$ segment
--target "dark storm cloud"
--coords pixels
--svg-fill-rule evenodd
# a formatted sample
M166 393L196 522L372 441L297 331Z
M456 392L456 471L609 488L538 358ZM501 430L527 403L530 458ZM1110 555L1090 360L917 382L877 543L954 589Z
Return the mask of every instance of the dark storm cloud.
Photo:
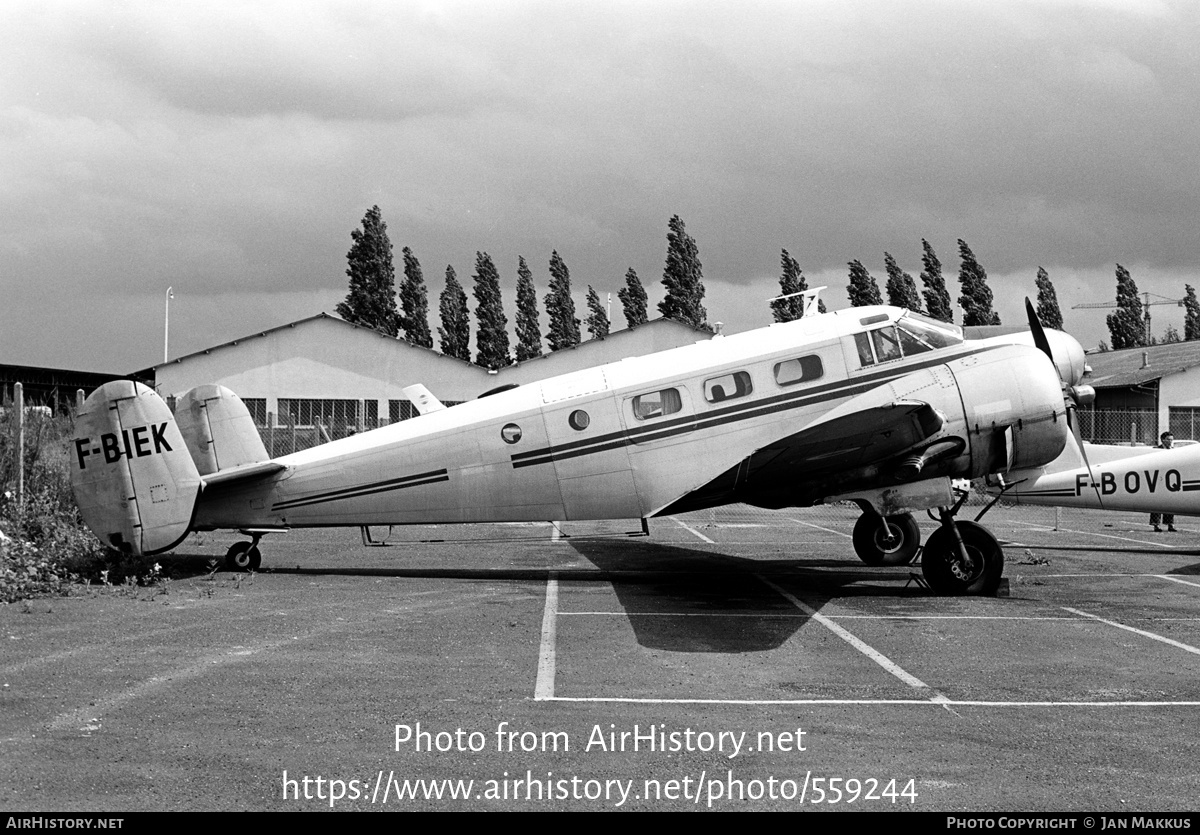
M577 281L614 291L631 265L652 288L662 270L667 219L678 212L697 239L720 319L743 326L759 324L785 246L811 275L829 275L834 306L842 305L845 262L859 258L880 275L885 249L916 275L922 237L933 242L952 276L960 236L1017 299L1039 264L1072 270L1073 293L1109 296L1114 262L1137 267L1163 285L1198 273L1194 221L1200 206L1197 37L1200 33L1195 6L1152 2L694 3L210 3L191 6L88 0L54 5L14 3L1 10L12 45L0 57L0 223L0 281L81 301L100 293L145 300L151 321L169 282L237 309L236 294L276 294L278 310L343 296L349 233L372 204L380 204L396 247L413 246L436 293L447 262L469 277L476 250L491 252L511 293L517 255L525 255L542 286L550 250L564 254ZM226 325L255 331L250 314L240 310ZM197 340L216 337L196 321Z

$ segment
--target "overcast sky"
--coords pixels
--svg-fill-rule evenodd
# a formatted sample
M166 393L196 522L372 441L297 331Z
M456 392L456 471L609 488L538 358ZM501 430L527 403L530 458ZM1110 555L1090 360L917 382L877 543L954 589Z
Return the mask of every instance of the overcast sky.
M923 237L935 248L957 299L957 239L965 239L987 271L1004 323L1019 323L1039 265L1050 271L1070 330L1088 347L1107 337L1104 310L1070 310L1071 304L1113 300L1117 262L1129 268L1140 289L1178 299L1200 276L1200 3L1145 0L670 2L204 2L5 0L0 15L0 362L126 373L162 361L165 291L171 285L170 346L172 357L328 310L346 295L345 255L365 211L379 204L396 250L412 247L429 283L433 328L446 265L453 265L469 292L476 251L489 252L500 271L507 305L513 308L518 255L527 258L542 298L552 250L565 258L580 312L588 283L613 297L614 325L625 324L615 297L628 267L638 271L655 306L660 298L668 219L678 213L700 248L709 318L736 332L767 324L785 247L835 308L846 306L847 261L861 259L883 287L885 250L917 278ZM1154 307L1154 331L1182 325L1181 309Z

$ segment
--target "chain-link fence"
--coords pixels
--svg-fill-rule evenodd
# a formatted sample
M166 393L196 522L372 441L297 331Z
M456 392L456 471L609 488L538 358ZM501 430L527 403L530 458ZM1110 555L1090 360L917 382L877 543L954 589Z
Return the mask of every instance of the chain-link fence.
M1086 441L1105 444L1144 444L1153 445L1158 442L1159 431L1159 415L1156 409L1097 410L1093 409L1080 409L1078 413L1081 437Z

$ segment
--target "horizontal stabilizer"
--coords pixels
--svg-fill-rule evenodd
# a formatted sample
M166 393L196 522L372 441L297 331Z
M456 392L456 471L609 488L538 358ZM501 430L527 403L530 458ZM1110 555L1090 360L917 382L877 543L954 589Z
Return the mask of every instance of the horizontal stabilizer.
M403 394L414 404L420 414L423 415L442 410L446 408L423 384L413 384L402 389Z
M203 476L205 486L231 483L237 481L247 481L273 474L286 469L285 465L274 461L244 464Z

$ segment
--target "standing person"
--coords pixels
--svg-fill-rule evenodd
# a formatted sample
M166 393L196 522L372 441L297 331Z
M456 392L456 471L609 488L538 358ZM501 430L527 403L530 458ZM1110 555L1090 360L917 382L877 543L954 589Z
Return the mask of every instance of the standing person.
M1150 522L1155 532L1161 532L1160 521L1167 525L1167 532L1176 532L1174 525L1174 514L1166 514L1152 513L1150 516ZM1160 442L1156 448L1163 449L1169 449L1173 448L1174 438L1172 433L1168 431L1163 433L1160 437Z

